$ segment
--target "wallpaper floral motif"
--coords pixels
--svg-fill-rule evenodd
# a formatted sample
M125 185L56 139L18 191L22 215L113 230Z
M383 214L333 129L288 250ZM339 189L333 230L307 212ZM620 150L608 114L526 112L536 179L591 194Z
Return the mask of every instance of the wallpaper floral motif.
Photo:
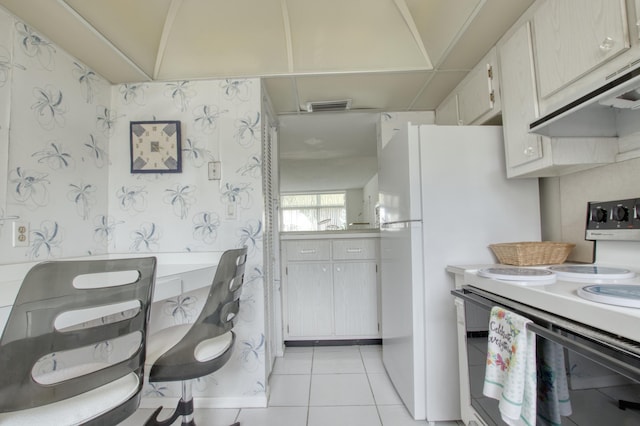
M225 368L216 374L198 381L194 394L209 397L264 397L265 389L262 227L263 209L261 143L262 111L261 107L262 89L260 79L241 79L137 83L113 85L26 25L0 9L0 208L0 244L3 264L100 254L220 252L245 245L249 248L234 355ZM182 172L167 174L131 173L129 122L150 120L180 120L182 136ZM153 304L151 329L193 321L205 300L208 288ZM11 223L15 219L29 224L29 244L25 247L12 247ZM146 384L146 397L179 395L179 384ZM221 161L222 180L208 180L208 162ZM57 368L53 358L42 368Z

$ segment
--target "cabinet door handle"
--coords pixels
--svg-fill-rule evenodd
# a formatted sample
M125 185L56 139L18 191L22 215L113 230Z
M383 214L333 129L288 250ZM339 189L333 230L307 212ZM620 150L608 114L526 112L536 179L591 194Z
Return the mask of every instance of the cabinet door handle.
M314 254L316 253L316 249L301 249L300 252L300 254Z
M599 47L601 51L606 52L612 50L615 44L615 40L614 39L610 37L606 37L601 43Z
M347 253L358 253L362 252L362 249L360 248L348 248L346 249Z

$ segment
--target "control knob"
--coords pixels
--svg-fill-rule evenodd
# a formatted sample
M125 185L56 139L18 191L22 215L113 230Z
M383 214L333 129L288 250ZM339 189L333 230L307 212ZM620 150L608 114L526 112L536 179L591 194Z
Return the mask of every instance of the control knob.
M607 218L607 211L601 207L593 207L591 210L591 221L594 222L598 223L602 223L606 222Z
M612 218L617 221L619 222L624 221L628 221L629 219L628 208L622 205L618 205L613 209L612 214Z

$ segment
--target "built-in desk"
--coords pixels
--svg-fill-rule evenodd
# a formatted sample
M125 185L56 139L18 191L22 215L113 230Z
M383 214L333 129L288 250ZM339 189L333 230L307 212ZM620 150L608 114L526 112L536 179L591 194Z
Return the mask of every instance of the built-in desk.
M164 263L170 261L169 257L165 259L159 258L156 270L156 279L152 301L154 302L171 298L201 288L211 285L219 256L210 263ZM7 265L0 265L0 330L4 329L12 306L16 298L24 276L37 263L30 263ZM202 261L202 258L194 258L193 261ZM178 260L190 261L184 257ZM95 260L101 257L90 257Z

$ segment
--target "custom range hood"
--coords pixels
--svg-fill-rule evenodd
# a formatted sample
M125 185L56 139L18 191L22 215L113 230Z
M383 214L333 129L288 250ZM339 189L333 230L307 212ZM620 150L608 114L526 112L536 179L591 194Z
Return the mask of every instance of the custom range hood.
M616 137L625 136L640 130L640 59L613 74L608 76L604 85L532 122L529 127L530 132L552 137Z

